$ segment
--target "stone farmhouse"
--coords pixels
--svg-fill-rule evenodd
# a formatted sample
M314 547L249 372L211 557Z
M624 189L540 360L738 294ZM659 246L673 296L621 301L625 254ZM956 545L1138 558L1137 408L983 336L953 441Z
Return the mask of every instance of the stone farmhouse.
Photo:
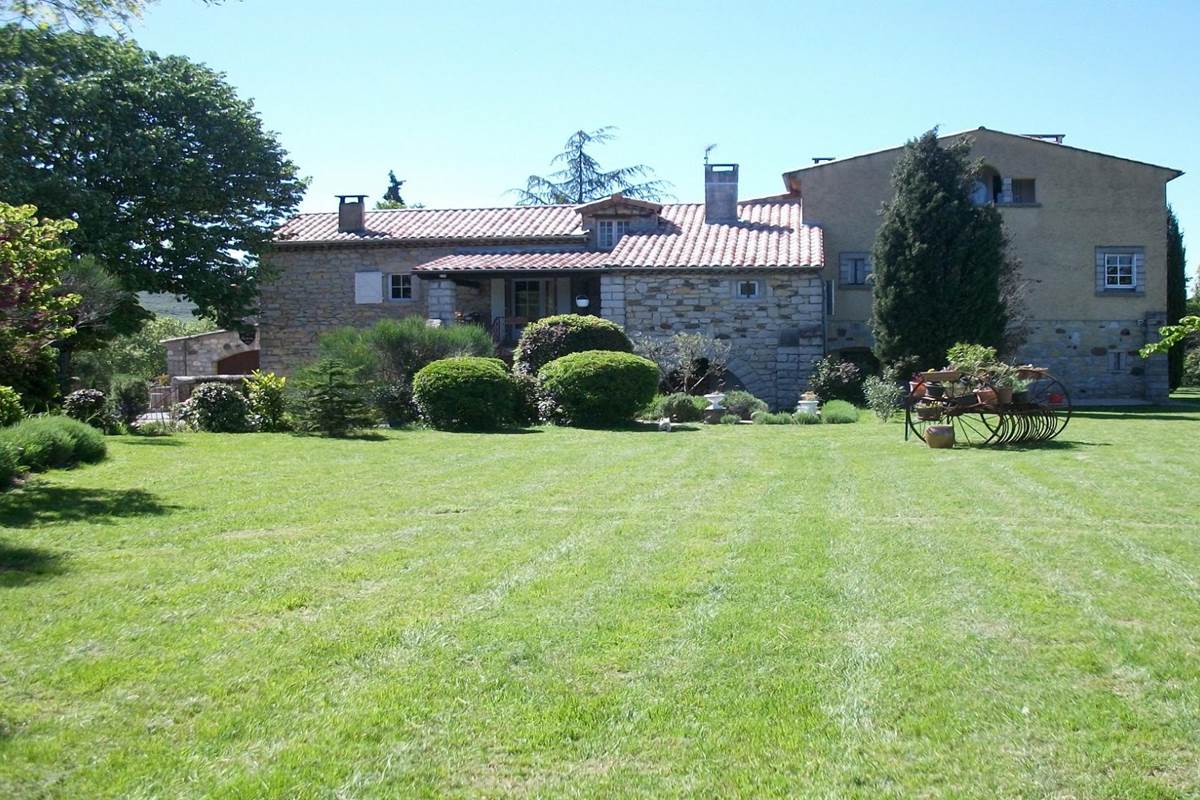
M365 326L384 317L416 315L445 324L477 323L486 326L500 346L511 346L526 322L555 313L595 313L623 325L632 336L668 336L679 331L699 331L731 340L731 377L776 407L790 407L805 386L812 361L828 351L857 358L868 352L872 245L881 203L890 196L889 177L900 147L859 156L824 160L784 174L785 194L740 202L737 164L706 164L703 204L658 204L616 195L589 204L466 209L366 210L364 195L341 196L338 213L299 214L281 226L271 260L279 276L263 287L259 324L262 368L287 374L315 356L318 334L343 325ZM1062 139L1006 134L979 128L972 153L986 161L972 198L1002 209L1011 244L1030 286L1031 337L1018 359L1048 366L1081 398L1164 398L1167 390L1164 359L1142 361L1135 353L1166 322L1166 183L1181 172L1062 145Z

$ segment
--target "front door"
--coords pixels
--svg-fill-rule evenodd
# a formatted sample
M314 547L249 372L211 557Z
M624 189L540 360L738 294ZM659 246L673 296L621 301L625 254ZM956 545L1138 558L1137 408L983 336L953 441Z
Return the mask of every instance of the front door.
M547 308L549 300L548 281L540 279L518 279L512 281L511 313L508 315L512 323L506 335L512 341L517 341L526 323L538 320L548 314Z
M545 316L545 307L546 299L545 280L513 280L513 312L511 316L523 319L527 321L533 321Z

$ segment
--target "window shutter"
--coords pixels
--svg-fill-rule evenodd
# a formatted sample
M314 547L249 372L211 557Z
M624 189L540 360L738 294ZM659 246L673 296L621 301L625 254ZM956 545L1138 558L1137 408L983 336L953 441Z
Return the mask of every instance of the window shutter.
M846 254L840 255L839 266L839 281L840 285L851 285L854 281L852 261Z
M383 302L383 280L381 271L360 271L355 273L355 282L354 287L356 304L378 304Z
M1103 292L1106 290L1105 277L1105 250L1097 248L1095 252L1096 291L1097 292Z
M1133 255L1134 291L1140 294L1144 292L1144 252L1140 250Z
M1002 204L1008 204L1013 202L1012 178L1006 177L1002 179L1002 187L1001 196L998 201Z

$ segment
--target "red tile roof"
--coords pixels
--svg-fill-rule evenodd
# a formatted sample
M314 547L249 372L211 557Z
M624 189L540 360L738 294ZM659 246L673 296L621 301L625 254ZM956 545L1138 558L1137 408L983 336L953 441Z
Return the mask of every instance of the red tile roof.
M562 205L470 209L410 209L365 211L366 232L338 233L338 213L313 213L296 215L283 224L276 232L276 243L310 244L373 242L438 242L559 239L584 236L576 206Z
M324 244L364 242L403 243L445 242L464 243L505 240L532 245L544 240L548 246L537 252L461 252L447 255L414 267L417 272L702 268L809 268L823 266L822 229L802 224L800 202L793 200L767 200L739 203L738 223L705 223L703 204L664 204L658 231L626 233L611 252L583 251L582 220L576 206L528 206L494 209L442 210L411 210L367 212L367 234L336 234L337 214L304 214L284 224L279 237L296 244ZM554 247L551 242L575 237L580 244Z

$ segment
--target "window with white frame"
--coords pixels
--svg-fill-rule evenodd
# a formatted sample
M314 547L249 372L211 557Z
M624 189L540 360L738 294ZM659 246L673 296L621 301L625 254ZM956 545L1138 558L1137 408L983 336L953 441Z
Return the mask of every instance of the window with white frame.
M1135 253L1110 252L1104 254L1104 285L1105 289L1133 290L1136 284L1135 267Z
M602 249L611 250L628 231L628 220L598 220L597 225L597 246Z
M845 252L840 254L839 282L842 286L859 287L865 287L868 282L868 277L872 272L872 266L870 254L865 252Z
M734 293L736 298L741 299L755 299L759 297L761 293L761 281L757 280L739 280L734 282Z
M414 296L413 293L413 276L410 274L401 274L398 273L390 275L389 286L389 298L392 300L412 300Z

